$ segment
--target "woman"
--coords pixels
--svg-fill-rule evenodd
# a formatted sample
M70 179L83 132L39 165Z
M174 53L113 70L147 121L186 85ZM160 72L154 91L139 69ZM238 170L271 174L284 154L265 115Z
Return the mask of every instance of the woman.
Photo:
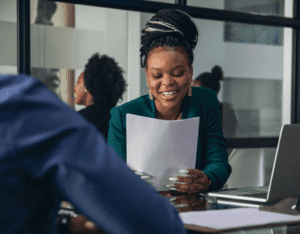
M107 140L110 116L110 109L116 105L119 99L121 99L126 87L126 83L123 74L122 70L114 59L104 55L100 56L96 52L88 61L85 67L85 71L80 74L76 87L74 89L75 92L76 104L87 106L78 112L89 121L95 125L105 138ZM100 233L100 229L92 222L87 220L81 216L76 217L78 218L71 218L71 223L76 223L76 227L82 231L87 229L90 231L98 231ZM74 208L71 204L64 202L61 207L68 208Z
M146 74L149 90L149 95L145 95L111 110L111 116L108 138L108 144L115 149L119 156L126 160L126 115L127 113L160 119L169 120L185 119L199 116L200 120L196 164L196 169L189 169L188 174L195 177L185 177L179 176L173 180L179 182L184 182L187 184L175 184L172 189L181 192L195 193L201 191L215 190L221 188L225 183L231 172L231 168L228 162L228 157L225 140L222 133L221 120L220 112L218 108L219 105L215 91L204 88L199 88L191 87L193 72L193 50L197 43L198 33L196 25L188 14L176 9L167 9L159 11L147 24L146 27L142 32L141 61L141 66L146 68Z
M122 95L125 90L126 84L122 70L114 59L102 54L101 58L98 53L92 56L85 67L85 71L80 76L77 84L75 88L76 104L88 106L78 112L84 116L87 120L96 125L98 129L104 136L107 140L110 116L110 109L115 106L120 98L122 99Z
M218 66L214 66L211 71L211 73L207 72L200 74L194 81L192 85L192 86L197 87L205 87L213 90L218 94L220 90L220 82L223 78L223 73L222 68ZM219 109L221 113L222 119L223 133L225 138L234 138L237 126L237 121L236 116L232 107L229 103L220 103L219 105Z

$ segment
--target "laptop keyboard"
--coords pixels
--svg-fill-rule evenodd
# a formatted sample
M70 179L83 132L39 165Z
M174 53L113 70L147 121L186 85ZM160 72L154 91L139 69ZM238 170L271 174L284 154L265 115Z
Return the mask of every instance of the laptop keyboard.
M251 197L258 198L266 198L267 197L267 193L265 192L263 193L255 193L249 194L251 193L245 194L239 194L239 196Z

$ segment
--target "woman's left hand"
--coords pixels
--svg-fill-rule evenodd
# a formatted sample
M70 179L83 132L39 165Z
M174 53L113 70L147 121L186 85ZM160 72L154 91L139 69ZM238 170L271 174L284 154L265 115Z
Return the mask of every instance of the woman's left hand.
M207 191L208 189L209 183L209 179L205 174L203 171L196 169L187 169L187 175L192 175L192 177L188 176L189 177L181 176L171 177L169 180L173 182L173 186L169 187L173 190L177 190L178 192L185 193L197 193L203 191ZM177 182L182 182L186 184L176 183Z

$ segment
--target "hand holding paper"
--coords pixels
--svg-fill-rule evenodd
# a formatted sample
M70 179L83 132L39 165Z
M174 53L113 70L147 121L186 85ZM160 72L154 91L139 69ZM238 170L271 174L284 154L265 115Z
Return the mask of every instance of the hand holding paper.
M145 173L154 177L146 181L153 183L151 184L159 191L171 190L166 186L170 183L169 178L178 175L186 175L183 173L179 173L179 171L187 168L195 169L199 123L199 117L181 120L162 120L129 114L126 115L127 164L131 169Z
M202 191L206 191L208 188L208 184L209 180L207 176L200 170L196 169L189 169L187 174L191 176L178 176L169 178L170 181L174 182L172 187L169 187L173 190L177 190L178 192L187 193L196 193Z

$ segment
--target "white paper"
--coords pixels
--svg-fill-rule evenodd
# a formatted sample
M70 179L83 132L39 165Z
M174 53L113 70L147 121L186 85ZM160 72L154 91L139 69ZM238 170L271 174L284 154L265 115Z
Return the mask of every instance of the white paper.
M282 223L300 221L300 215L295 216L293 215L282 214L265 211L260 210L255 208L238 208L234 209L214 210L204 211L200 211L184 212L178 213L184 224L190 224L198 226L210 228L220 230L224 230L245 227L257 226L269 224Z
M184 175L183 173L179 173L179 170L195 168L199 126L200 118L198 117L181 120L162 120L129 114L126 114L127 164L131 169L141 171L153 177L147 181L152 183L152 186L158 191L171 190L166 185L173 183L168 178L178 175Z

